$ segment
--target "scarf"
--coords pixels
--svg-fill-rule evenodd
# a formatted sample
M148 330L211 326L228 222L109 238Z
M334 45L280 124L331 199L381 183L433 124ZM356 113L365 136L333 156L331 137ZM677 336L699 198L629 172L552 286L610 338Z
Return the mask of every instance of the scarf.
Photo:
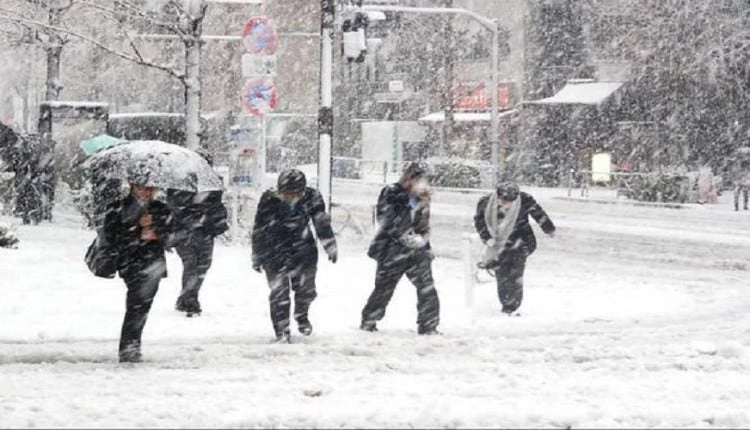
M484 218L490 234L495 241L495 245L492 247L487 246L485 250L485 255L484 259L485 263L493 262L497 261L506 248L506 244L515 227L520 212L521 202L520 194L507 209L502 210L504 217L500 221L498 210L498 194L493 192L490 196L484 214Z

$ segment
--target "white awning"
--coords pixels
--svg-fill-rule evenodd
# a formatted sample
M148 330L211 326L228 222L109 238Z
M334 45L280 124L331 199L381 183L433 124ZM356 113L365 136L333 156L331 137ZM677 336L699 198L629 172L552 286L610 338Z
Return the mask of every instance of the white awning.
M454 122L491 122L491 116L490 112L454 112ZM419 122L445 122L445 114L443 110L439 112L432 113L423 117L419 118ZM498 113L498 117L501 118L515 114L517 110L513 109L504 111Z
M539 100L524 102L530 104L572 104L599 105L621 87L623 83L619 82L568 82L561 90L551 97Z

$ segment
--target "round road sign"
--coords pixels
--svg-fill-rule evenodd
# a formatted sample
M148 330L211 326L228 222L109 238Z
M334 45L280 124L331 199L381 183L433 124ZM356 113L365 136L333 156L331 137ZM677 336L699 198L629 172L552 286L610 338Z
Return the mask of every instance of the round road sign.
M243 104L249 113L255 116L261 116L276 107L278 95L276 88L271 81L263 78L248 80L245 84L242 91L242 100Z
M275 28L270 19L263 17L251 17L244 25L242 32L242 40L247 52L255 54L272 54L275 50L278 43L278 36Z

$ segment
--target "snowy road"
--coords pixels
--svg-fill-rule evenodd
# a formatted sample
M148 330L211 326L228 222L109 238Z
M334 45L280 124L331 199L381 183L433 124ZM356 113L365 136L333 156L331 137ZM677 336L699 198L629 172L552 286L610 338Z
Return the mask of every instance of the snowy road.
M144 334L145 363L134 367L116 364L116 345L124 307L123 282L92 278L81 259L93 235L64 216L58 224L18 228L22 243L19 250L0 249L0 382L0 427L610 427L750 427L750 214L731 212L728 204L671 209L563 200L565 190L533 189L534 194L560 228L554 239L538 234L540 247L527 266L525 301L520 318L501 317L492 283L479 284L473 309L465 307L461 261L451 257L460 255L460 233L470 232L476 194L437 192L433 214L434 243L438 256L434 269L442 306L442 337L415 336L416 300L413 288L405 281L399 286L378 334L358 332L359 313L373 284L374 263L364 256L367 239L345 230L339 264L320 263L319 296L310 313L316 334L291 345L272 345L264 278L250 269L248 248L220 246L201 297L205 314L189 320L173 311L181 269L175 254L169 254L170 277L162 284ZM338 190L344 205L365 224L378 190L342 184Z

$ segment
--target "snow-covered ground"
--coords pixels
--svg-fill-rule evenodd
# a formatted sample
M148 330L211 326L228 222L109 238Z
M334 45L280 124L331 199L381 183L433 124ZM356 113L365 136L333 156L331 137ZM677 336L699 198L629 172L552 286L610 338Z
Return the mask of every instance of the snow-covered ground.
M530 189L559 227L555 239L537 232L540 247L527 263L525 298L520 318L501 317L494 286L485 275L475 291L474 307L466 306L460 236L472 232L471 215L479 195L437 191L433 211L434 272L442 307L441 337L416 336L416 294L405 279L399 286L377 334L357 331L360 311L373 286L374 263L364 255L369 236L356 235L354 227L342 230L339 261L335 266L321 259L318 281L319 296L310 313L316 331L311 338L294 337L291 345L273 345L265 279L250 269L248 247L219 245L201 297L204 315L190 320L172 310L179 288L181 265L175 254L168 255L170 276L161 285L144 334L144 364L120 366L115 358L126 290L121 280L94 279L81 260L94 233L83 228L72 213L60 210L53 225L18 226L19 249L0 249L0 427L543 427L750 427L750 212L733 212L725 195L721 204L673 209L631 205L609 199L607 204L565 198L566 189ZM379 188L342 182L334 184L335 218L342 229L345 210L366 227Z

